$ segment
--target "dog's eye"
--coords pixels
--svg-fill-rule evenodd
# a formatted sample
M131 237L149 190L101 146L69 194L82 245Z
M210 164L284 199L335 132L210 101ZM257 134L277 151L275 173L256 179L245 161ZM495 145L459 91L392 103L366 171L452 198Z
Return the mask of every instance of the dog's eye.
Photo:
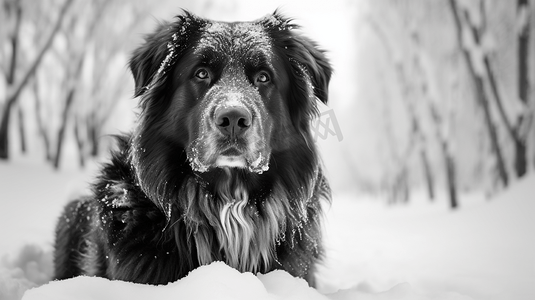
M195 76L196 77L203 80L209 78L209 74L207 70L203 69L200 69L196 71Z
M266 83L270 81L270 78L268 74L264 72L260 72L256 77L256 83Z

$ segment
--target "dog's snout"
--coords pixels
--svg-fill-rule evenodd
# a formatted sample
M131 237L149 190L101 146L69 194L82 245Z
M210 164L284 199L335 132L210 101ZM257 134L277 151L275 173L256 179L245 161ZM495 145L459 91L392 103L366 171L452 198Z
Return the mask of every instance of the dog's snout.
M239 137L251 126L252 121L252 117L249 111L242 107L229 107L225 108L222 108L216 111L215 118L215 123L220 131L224 134L232 138Z

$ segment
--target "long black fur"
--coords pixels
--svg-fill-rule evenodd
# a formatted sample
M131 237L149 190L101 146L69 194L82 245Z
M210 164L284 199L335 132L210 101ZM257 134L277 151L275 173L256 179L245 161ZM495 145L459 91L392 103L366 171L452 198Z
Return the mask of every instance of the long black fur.
M69 203L57 224L55 248L55 279L63 279L81 275L90 275L141 283L162 284L177 280L203 264L218 260L224 261L243 271L264 273L281 268L295 276L304 278L313 286L315 265L321 260L323 249L321 235L322 200L330 200L329 186L322 172L317 152L310 131L310 122L316 113L316 98L326 104L331 68L325 56L313 42L296 32L296 26L277 12L254 23L262 26L271 40L273 54L281 61L288 80L280 109L284 114L273 114L273 137L267 142L272 148L268 171L255 173L240 169L215 169L202 173L193 170L187 152L188 143L197 132L191 129L200 111L193 100L173 95L177 89L186 89L176 83L177 64L188 65L187 58L201 38L203 28L210 22L185 12L174 22L161 24L132 55L130 66L136 83L135 94L141 99L139 121L132 133L117 137L118 149L111 152L111 160L104 164L92 188L92 195ZM220 212L231 198L240 198L244 192L246 203L239 213L246 221L246 226L231 227L236 231L225 235ZM239 238L243 236L251 237L251 241L243 250ZM246 261L235 260L240 250L249 255ZM185 90L184 96L194 92ZM228 240L229 235L239 240Z

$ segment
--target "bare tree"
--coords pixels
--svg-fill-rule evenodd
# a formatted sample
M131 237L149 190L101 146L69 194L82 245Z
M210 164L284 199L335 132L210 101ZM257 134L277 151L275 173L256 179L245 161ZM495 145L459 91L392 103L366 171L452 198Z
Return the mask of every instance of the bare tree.
M529 112L528 105L529 83L529 4L529 0L518 0L517 5L519 23L518 34L518 52L517 56L518 66L518 93L520 101L525 109L517 118L516 125L512 125L507 116L499 89L489 55L483 51L484 72L486 76L501 119L509 136L514 144L514 169L517 177L521 177L527 172L527 165L526 142L529 125L532 117ZM484 6L485 1L480 1L480 13L482 21L479 27L470 22L470 15L466 10L463 14L467 24L469 24L471 33L475 42L479 44L481 41L481 35L486 31L486 20Z
M528 162L527 161L527 140L533 117L533 113L529 108L529 73L530 13L529 0L518 0L516 4L517 6L517 28L518 32L517 63L518 85L518 97L524 109L519 114L515 116L516 120L510 121L505 111L504 104L499 88L489 55L484 51L482 51L482 60L484 68L483 74L474 74L481 79L475 79L482 82L475 84L483 86L486 82L494 100L501 120L509 137L512 141L514 145L514 170L517 177L521 177L526 174ZM455 1L450 1L458 29L464 25L471 35L476 47L480 47L482 42L482 36L486 30L486 19L484 6L485 2L481 0L479 8L479 13L482 20L478 26L471 20L471 16L469 12L458 7ZM503 181L507 186L507 176L505 168L501 167L501 163L498 157L498 172ZM488 106L486 98L483 88L481 99L484 106ZM499 147L492 142L496 153ZM469 65L474 65L473 56L471 61L468 62ZM491 137L494 130L489 127ZM468 54L468 50L465 46L464 51Z
M120 60L122 55L124 60L127 43L121 38L110 38L109 34L107 30L99 30L94 37L94 42L100 46L93 47L92 54L95 61L92 70L92 84L87 96L89 98L83 111L78 111L79 117L75 118L81 123L77 125L80 131L80 137L85 136L87 140L83 144L79 142L79 146L84 147L87 145L89 149L85 150L80 147L80 151L88 152L90 156L95 157L99 155L101 138L104 133L105 124L110 118L121 96L127 91L132 91L130 77L123 72L112 72L116 66L116 61ZM126 30L131 30L147 18L146 7L147 3L132 7L131 12L131 17L125 19L122 23L122 28L118 29L116 34L120 37L127 36ZM113 28L116 13L113 11L124 11L124 4L117 3L108 10L107 17L102 20L99 25L103 28ZM86 134L82 135L83 128L85 128Z
M66 86L67 88L61 120L61 124L58 131L56 141L56 150L53 163L54 168L58 169L61 157L63 144L69 115L72 106L75 100L77 91L80 85L80 81L86 57L86 47L83 47L83 40L88 40L94 35L95 29L100 19L102 18L107 1L94 1L90 3L84 2L79 5L90 5L90 7L82 7L79 14L73 14L70 19L70 23L65 33L67 38L68 49L69 53L63 61L64 68L66 69ZM76 30L78 25L80 29Z
M85 167L85 162L84 143L85 145L84 138L80 135L82 135L80 127L81 122L77 120L78 116L75 115L74 126L74 132L76 140L76 142L79 152L79 163L82 168Z
M8 88L6 100L4 104L0 121L0 159L8 159L9 155L9 130L11 111L13 107L17 102L22 91L26 86L30 79L38 68L44 56L50 48L55 37L60 28L67 11L73 0L65 0L61 7L56 20L44 44L39 49L36 56L25 71L21 72L22 76L16 78L17 66L19 61L18 56L21 50L19 49L20 31L21 21L22 23L23 12L20 0L10 0L3 3L7 18L14 20L15 25L9 37L9 41L11 50L11 56L9 60L6 75L6 80Z
M463 40L463 31L468 30L472 33L474 45L476 47L480 46L480 40L477 34L478 30L474 25L469 23L470 21L466 11L463 15L455 0L449 0L450 7L452 12L456 29L458 43L465 59L468 70L473 81L477 100L483 111L484 115L485 124L488 132L491 145L496 161L496 165L499 177L505 187L510 182L501 148L498 141L498 134L490 112L490 104L485 91L484 83L485 79L481 69L476 69L479 63L476 57L472 51L475 50L468 47Z

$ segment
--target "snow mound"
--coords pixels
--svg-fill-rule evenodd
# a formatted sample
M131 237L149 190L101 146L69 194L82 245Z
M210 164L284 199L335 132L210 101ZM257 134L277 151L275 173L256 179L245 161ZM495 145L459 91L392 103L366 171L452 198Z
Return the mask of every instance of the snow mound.
M52 253L44 251L37 245L25 245L18 253L16 257L12 258L6 255L3 256L0 265L0 300L17 300L21 298L24 292L30 288L36 287L49 281L52 276L53 271L52 260Z
M295 278L283 271L278 271L263 275L255 276L251 273L241 273L221 262L217 262L210 265L200 267L192 272L186 277L173 283L160 286L156 286L116 281L95 277L79 277L62 281L55 281L43 286L28 291L24 296L23 300L70 299L78 299L76 298L106 300L129 299L237 299L327 299L309 286L304 280Z
M70 300L75 299L94 300L108 300L126 299L130 300L143 299L195 299L199 300L208 299L238 299L280 300L284 299L301 300L340 300L351 299L374 300L394 299L419 300L431 299L415 294L409 284L400 284L395 286L387 292L376 294L363 293L356 290L345 290L325 296L309 286L303 279L296 278L284 271L274 271L267 274L255 276L251 273L241 273L221 262L216 262L209 265L200 267L190 273L187 277L170 284L159 286L145 285L94 277L79 277L61 281L54 281L40 287L28 290L23 296L22 300ZM448 293L432 299L456 300L467 300L472 299L453 293Z

